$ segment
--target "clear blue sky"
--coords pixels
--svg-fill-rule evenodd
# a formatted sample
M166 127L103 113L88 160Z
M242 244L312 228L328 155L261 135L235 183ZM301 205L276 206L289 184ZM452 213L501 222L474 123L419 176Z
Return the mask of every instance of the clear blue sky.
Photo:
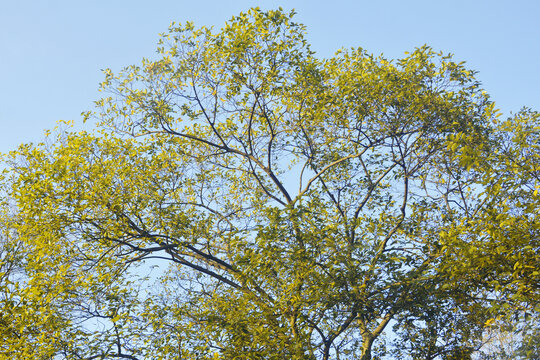
M288 1L158 0L93 0L89 1L59 0L0 0L0 152L9 151L21 143L41 140L45 129L52 129L58 119L80 121L80 113L92 108L93 101L99 98L98 85L102 78L101 69L109 67L115 70L154 55L159 32L165 32L171 21L181 22L192 20L197 25L213 25L218 28L229 18L250 7L297 9L297 20L307 25L309 41L321 57L329 57L340 47L362 47L372 53L383 53L389 58L395 58L416 47L427 44L438 50L454 53L456 60L466 61L469 67L479 71L478 77L506 116L524 105L540 111L540 0L407 0Z

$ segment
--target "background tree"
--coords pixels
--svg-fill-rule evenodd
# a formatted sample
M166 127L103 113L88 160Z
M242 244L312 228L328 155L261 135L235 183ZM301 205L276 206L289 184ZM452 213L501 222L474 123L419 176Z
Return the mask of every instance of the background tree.
M281 10L265 12L254 9L231 19L217 34L208 28L195 29L193 25L173 26L160 42L159 59L128 67L117 76L107 69L103 89L112 95L97 102L98 110L85 116L98 119L99 133L62 133L53 140L51 145L22 146L10 156L9 197L16 207L15 227L29 254L38 254L24 266L33 287L55 287L54 299L48 306L67 316L58 335L64 345L50 356L87 359L114 358L141 359L377 359L391 351L411 358L450 359L469 357L481 344L483 327L493 315L485 309L492 304L490 289L471 282L454 261L445 265L453 242L464 248L463 219L475 219L492 195L479 186L494 175L486 174L479 163L492 141L494 105L464 65L424 47L395 62L369 55L361 49L342 50L331 59L317 59L304 38L304 28ZM395 349L383 339L393 322L397 337Z

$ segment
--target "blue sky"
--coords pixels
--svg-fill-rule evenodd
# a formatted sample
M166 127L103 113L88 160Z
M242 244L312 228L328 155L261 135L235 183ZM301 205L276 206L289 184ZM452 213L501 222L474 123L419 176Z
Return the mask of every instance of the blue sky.
M72 1L64 0L2 0L0 4L0 152L7 152L23 142L37 142L42 139L44 130L53 128L58 120L81 121L80 112L92 109L93 102L101 96L97 89L102 77L101 69L109 67L116 71L124 66L140 62L141 57L153 57L159 33L166 31L171 21L182 22L193 20L197 26L212 25L218 28L229 18L250 7L296 9L298 21L307 25L308 39L320 57L328 57L341 47L362 47L369 52L395 58L425 43L438 50L454 53L457 61L466 61L469 68L479 71L478 78L506 116L524 106L540 110L540 1L534 0L467 0L453 0L321 1L258 1L112 0Z

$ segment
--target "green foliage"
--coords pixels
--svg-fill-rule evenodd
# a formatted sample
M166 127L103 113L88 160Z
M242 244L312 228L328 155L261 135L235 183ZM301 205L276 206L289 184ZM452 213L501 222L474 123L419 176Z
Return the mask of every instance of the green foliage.
M528 158L538 159L537 130L528 119L539 119L534 112L522 113L519 132L510 121L495 128L496 110L470 70L425 46L396 61L370 55L361 49L342 50L330 59L317 59L304 38L304 26L293 22L293 13L253 9L234 18L218 32L188 24L173 27L160 39L159 59L128 67L118 74L106 69L102 89L111 95L96 102L97 111L85 113L85 119L97 118L96 134L63 132L50 136L48 145L23 145L9 156L4 186L6 192L2 265L2 305L17 320L3 332L5 358L82 359L380 359L387 354L414 359L466 359L481 345L483 329L490 320L494 294L505 294L507 308L517 302L533 304L538 295L537 250L538 168ZM383 338L395 323L393 344ZM511 267L498 268L501 260L511 261Z
M539 269L540 259L540 195L540 117L538 113L528 110L524 110L503 122L497 121L493 127L489 142L476 158L475 171L478 179L476 183L477 189L482 189L478 196L479 202L467 210L461 221L453 224L452 229L443 235L447 250L446 267L451 276L464 280L470 285L476 284L490 291L489 297L507 301L510 312L519 304L518 308L538 311L540 304L540 273Z

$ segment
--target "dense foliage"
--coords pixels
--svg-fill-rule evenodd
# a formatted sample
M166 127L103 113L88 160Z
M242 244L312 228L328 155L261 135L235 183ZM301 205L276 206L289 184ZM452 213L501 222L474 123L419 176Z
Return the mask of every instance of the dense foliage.
M294 22L292 12L252 10L233 18L218 32L189 24L171 27L160 42L159 57L125 69L117 75L107 69L103 90L111 95L98 101L96 110L85 114L86 119L98 119L96 133L54 131L43 144L22 146L7 157L3 181L0 262L0 357L10 359L377 359L386 357L417 359L466 359L479 354L487 331L508 316L537 316L539 295L540 116L527 110L503 122L471 70L425 46L396 61L370 55L361 49L341 50L330 59L319 59L306 42L303 26Z

